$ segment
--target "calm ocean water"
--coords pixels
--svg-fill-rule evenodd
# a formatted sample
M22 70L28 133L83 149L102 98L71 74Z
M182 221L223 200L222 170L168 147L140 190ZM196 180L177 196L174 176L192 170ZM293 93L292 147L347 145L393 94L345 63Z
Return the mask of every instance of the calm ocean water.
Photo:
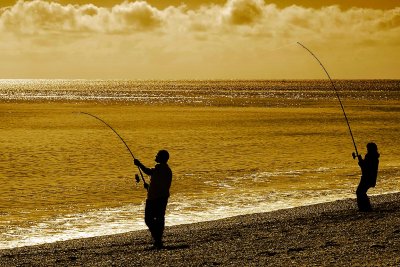
M130 155L116 135L99 121L78 112L87 112L99 116L115 128L125 140L137 158L150 167L154 164L154 156L160 148L169 149L171 156L170 165L174 173L172 192L165 222L170 225L210 220L247 213L262 212L352 197L359 180L360 171L356 161L350 156L354 149L341 109L328 81L123 81L50 80L0 80L0 249L85 237L119 233L146 228L143 221L145 193L141 185L134 182L135 169ZM400 80L347 80L335 82L348 116L360 153L364 154L366 142L375 141L381 153L381 160L377 187L370 190L371 194L398 192L400 188L400 157L397 149L400 145L399 131L400 119Z

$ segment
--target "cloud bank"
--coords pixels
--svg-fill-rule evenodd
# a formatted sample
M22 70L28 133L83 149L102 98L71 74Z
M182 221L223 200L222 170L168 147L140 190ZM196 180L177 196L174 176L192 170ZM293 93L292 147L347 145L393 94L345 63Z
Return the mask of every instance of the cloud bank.
M85 5L81 6L75 5L68 5L64 6L54 2L47 2L40 0L35 0L30 2L20 0L13 6L2 10L0 19L3 31L13 32L17 34L33 34L50 32L57 32L67 34L71 32L116 33L131 33L137 31L148 30L159 26L162 21L162 12L144 2L125 2L110 9L103 8L92 5Z
M0 48L11 55L17 53L13 46L21 53L29 50L29 53L47 55L65 52L69 54L82 48L87 48L85 56L89 57L97 53L101 56L112 54L115 58L120 59L127 55L134 56L137 62L151 62L157 58L177 63L177 72L187 64L199 64L209 59L234 63L243 59L236 53L245 53L248 60L269 55L271 50L300 41L304 41L322 49L367 49L371 47L378 49L387 48L391 49L398 48L400 43L400 7L390 10L381 10L354 8L345 11L336 6L315 9L298 6L292 6L281 9L271 3L267 3L262 0L229 0L223 5L209 5L194 9L190 9L185 6L173 6L160 10L143 1L126 1L111 8L98 7L94 5L65 5L41 0L27 1L20 0L14 5L0 10L0 40L3 44ZM221 62L220 67L226 66Z
M193 32L197 29L224 32L230 31L239 31L238 27L247 25L247 32L253 35L278 34L296 34L305 30L311 33L319 34L341 32L364 34L369 34L384 31L398 30L400 26L400 7L392 10L378 10L354 8L344 11L335 6L318 9L305 8L298 6L293 6L282 9L278 9L274 4L268 4L261 0L228 0L224 6L211 5L195 10L188 10L184 6L176 7L172 6L163 10L159 10L144 1L130 2L126 1L111 8L104 8L91 5L62 5L57 3L40 0L28 1L19 0L15 5L4 9L0 11L0 23L2 31L24 34L33 34L49 32L58 32L66 34L70 32L115 33L134 34L138 32L155 30L176 31Z

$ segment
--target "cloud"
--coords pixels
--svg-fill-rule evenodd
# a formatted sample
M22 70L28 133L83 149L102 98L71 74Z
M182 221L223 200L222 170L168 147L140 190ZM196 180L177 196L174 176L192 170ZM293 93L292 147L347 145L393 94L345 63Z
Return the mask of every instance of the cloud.
M236 25L250 24L254 23L260 19L263 15L264 3L262 0L232 0L228 1L224 9L224 15L228 23Z
M114 70L133 69L141 76L153 72L163 73L167 78L169 72L175 78L182 72L204 73L203 77L211 77L210 73L216 77L224 70L232 76L237 73L248 75L256 73L255 68L262 69L269 68L271 73L286 72L288 67L284 59L292 58L297 59L296 49L289 45L300 41L328 54L335 50L339 50L343 60L349 67L361 58L366 58L373 62L372 58L383 58L387 53L391 53L392 65L399 57L398 49L400 32L400 7L390 10L367 9L355 8L343 10L336 5L317 9L293 5L285 8L279 8L275 5L261 0L229 0L223 5L210 4L194 9L189 8L184 5L158 9L144 1L126 1L109 8L99 7L92 4L84 5L64 5L54 2L42 0L25 1L20 0L14 5L0 10L0 48L3 56L15 61L18 56L25 61L66 62L72 66L71 73L81 65L73 59L85 60L94 74L101 65L114 66ZM281 47L285 48L284 52L279 52Z
M156 28L161 22L160 11L145 2L124 2L109 9L95 6L91 4L87 5L62 5L58 3L39 0L29 1L20 0L13 6L3 10L0 16L0 20L3 30L11 32L23 34L52 33L56 32L68 34L70 32L87 32L110 33L142 31L150 30Z
M282 9L278 9L274 4L267 4L262 0L228 0L224 6L214 5L204 6L195 10L188 10L185 6L167 8L163 10L159 10L144 1L131 2L126 1L111 8L104 8L93 5L62 5L58 3L41 0L25 1L19 0L15 5L0 11L0 23L2 31L12 32L16 34L75 33L81 33L131 34L161 30L166 34L174 34L178 33L189 34L196 32L210 32L222 34L233 33L239 33L254 36L294 37L302 35L306 32L312 35L319 35L325 37L332 35L336 37L338 33L355 37L361 37L384 31L398 30L400 26L400 7L389 11L355 8L343 11L337 6L316 9L293 6Z
M125 2L123 4L113 7L109 15L114 21L116 25L120 25L123 30L150 29L154 28L160 25L162 20L160 16L160 11L159 11L145 2L135 2L131 3Z

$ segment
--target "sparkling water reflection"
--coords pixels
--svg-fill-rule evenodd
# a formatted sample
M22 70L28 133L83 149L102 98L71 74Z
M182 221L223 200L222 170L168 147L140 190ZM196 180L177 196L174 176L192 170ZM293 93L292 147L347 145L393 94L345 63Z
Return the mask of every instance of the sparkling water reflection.
M351 159L352 145L340 108L326 81L130 81L0 80L0 248L6 248L83 237L117 233L145 228L143 221L143 202L145 194L141 184L135 185L133 177L136 170L124 146L110 130L92 118L76 113L82 111L98 115L112 125L125 139L135 155L148 165L154 164L153 159L158 149L165 148L170 151L174 180L167 218L168 225L215 219L241 214L266 211L352 197L359 178L358 165ZM400 190L400 165L398 129L400 122L399 81L337 81L360 152L365 153L365 144L370 141L376 141L382 154L377 188L371 190L372 194L387 193Z

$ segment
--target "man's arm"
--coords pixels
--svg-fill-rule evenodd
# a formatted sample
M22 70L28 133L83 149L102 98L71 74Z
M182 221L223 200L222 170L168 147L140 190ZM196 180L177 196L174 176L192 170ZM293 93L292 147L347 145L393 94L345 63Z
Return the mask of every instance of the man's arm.
M153 171L153 170L144 166L139 160L135 159L134 160L134 164L140 168L144 173L148 175L152 175Z
M361 155L358 155L358 165L361 167L363 167L364 163L364 160L363 160Z

